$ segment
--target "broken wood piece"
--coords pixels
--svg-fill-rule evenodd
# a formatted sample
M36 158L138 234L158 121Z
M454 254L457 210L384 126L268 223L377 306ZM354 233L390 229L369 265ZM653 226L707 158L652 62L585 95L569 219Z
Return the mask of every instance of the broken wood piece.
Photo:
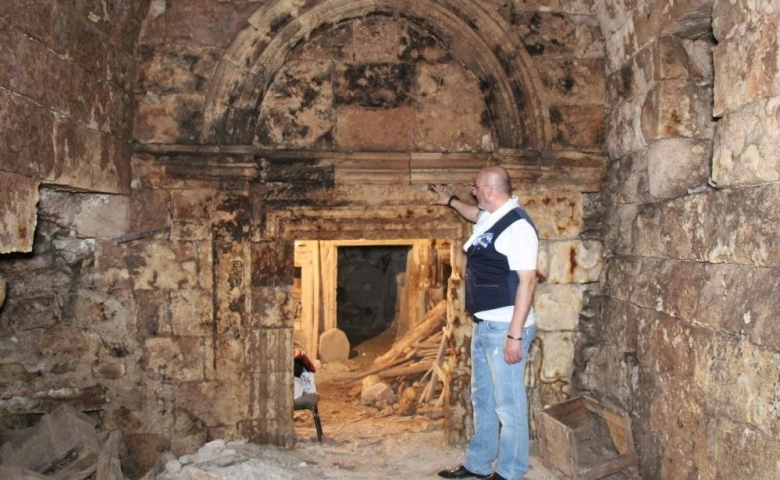
M384 378L397 376L401 376L424 372L430 369L432 362L426 362L428 361L414 364L407 366L397 367L379 372L378 375L380 378Z
M121 438L121 433L117 430L112 430L109 434L98 456L96 474L96 480L123 480L124 477L121 468L120 450Z

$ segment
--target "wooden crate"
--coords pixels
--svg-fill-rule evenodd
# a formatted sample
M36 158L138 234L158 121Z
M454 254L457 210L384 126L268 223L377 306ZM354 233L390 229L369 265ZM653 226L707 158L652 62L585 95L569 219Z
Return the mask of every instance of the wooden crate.
M616 408L602 404L587 396L582 396L539 410L536 416L538 443L542 460L546 466L571 479L584 480L598 479L615 473L637 464L637 457L634 446L630 418L626 413Z

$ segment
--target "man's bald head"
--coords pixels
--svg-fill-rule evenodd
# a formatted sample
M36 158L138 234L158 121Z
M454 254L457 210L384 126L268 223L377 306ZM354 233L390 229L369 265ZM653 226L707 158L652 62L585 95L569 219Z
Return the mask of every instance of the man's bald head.
M489 185L499 193L508 197L511 197L512 191L511 181L507 172L504 168L498 165L489 165L481 169L477 176L477 183L481 185Z

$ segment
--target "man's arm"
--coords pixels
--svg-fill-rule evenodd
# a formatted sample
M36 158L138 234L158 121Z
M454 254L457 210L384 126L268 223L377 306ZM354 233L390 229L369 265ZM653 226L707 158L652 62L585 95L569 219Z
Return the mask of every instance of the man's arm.
M531 308L535 289L537 282L537 277L536 270L518 270L519 283L515 298L513 316L509 326L508 335L518 338L522 338L523 330L528 314ZM507 338L505 342L504 352L505 362L512 364L522 361L522 340L518 340Z
M437 196L435 200L430 203L433 204L449 206L452 208L465 219L473 223L476 223L479 217L481 210L475 205L464 202L451 194L445 189L443 185L431 185L430 188Z

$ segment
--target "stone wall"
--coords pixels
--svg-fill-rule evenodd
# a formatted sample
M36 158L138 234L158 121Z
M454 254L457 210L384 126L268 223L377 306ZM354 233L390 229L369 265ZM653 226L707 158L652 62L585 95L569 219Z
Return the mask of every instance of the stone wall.
M134 47L148 1L129 2L122 0L72 2L47 0L43 1L5 1L0 6L0 55L4 67L0 73L0 126L5 140L0 147L0 199L4 212L0 227L0 253L32 251L36 226L38 188L42 183L73 189L109 193L128 193L130 173L129 161L133 103L132 94L135 71Z
M580 312L590 312L590 294L602 272L604 247L593 233L600 219L592 193L599 190L604 178L603 47L596 20L581 1L554 8L498 2L412 2L400 13L393 2L186 2L152 2L139 32L134 154L123 153L133 169L118 176L94 173L108 184L74 183L73 187L124 194L67 193L43 188L33 253L2 257L0 272L7 298L0 314L0 324L7 335L1 342L2 425L19 426L59 402L68 402L99 415L106 427L119 427L130 440L138 464L145 467L165 448L182 455L207 438L245 438L287 446L292 440L289 387L291 383L293 241L300 239L464 238L468 228L449 209L429 206L428 182L445 182L464 199L478 169L491 161L505 164L522 201L535 219L542 236L538 303L540 331L530 368L534 405L553 403L569 395ZM460 411L452 440L464 439L464 411ZM112 114L133 111L127 104L110 109ZM123 26L137 25L135 16L125 18ZM467 342L467 324L457 341ZM454 402L468 403L467 391ZM465 367L458 381L468 380Z
M584 331L577 353L576 388L598 392L631 412L643 478L768 478L779 476L780 434L776 421L779 410L780 347L776 317L780 307L775 292L780 278L777 233L779 201L777 148L770 148L780 134L777 122L780 87L778 64L777 10L767 2L630 2L597 0L595 8L607 41L609 178L602 198L610 217L605 232L608 268L602 284L600 320Z

